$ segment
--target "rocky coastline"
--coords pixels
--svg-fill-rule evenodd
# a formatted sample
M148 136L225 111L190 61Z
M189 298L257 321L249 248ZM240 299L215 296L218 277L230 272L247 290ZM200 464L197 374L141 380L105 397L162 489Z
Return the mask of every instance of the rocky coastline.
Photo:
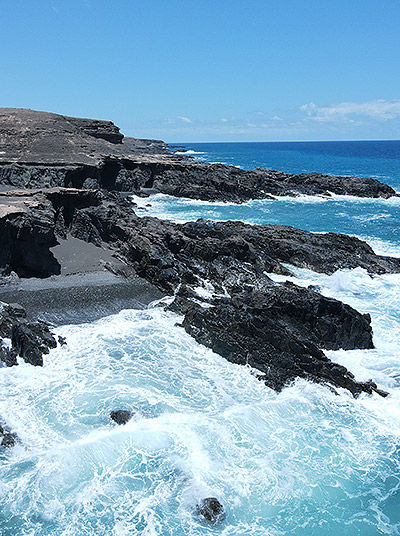
M169 151L167 146L159 141L126 139L112 122L72 118L28 110L0 109L0 301L5 302L0 309L0 362L5 366L15 366L20 358L35 366L43 366L43 356L58 344L69 342L56 340L51 327L70 318L54 311L54 296L58 294L61 308L79 309L82 301L96 305L76 315L75 322L114 312L126 307L145 307L152 301L167 295L172 297L167 306L180 315L182 327L196 340L233 363L251 366L266 385L278 391L299 377L328 385L331 389L344 388L356 396L364 392L387 396L374 382L360 382L344 367L330 361L323 350L374 348L370 317L337 300L324 297L314 288L303 288L292 283L276 283L268 274L291 275L290 265L330 274L337 270L361 267L371 274L400 273L400 259L376 255L370 246L357 238L334 233L317 234L281 225L249 225L239 222L211 222L204 219L182 225L149 217L139 217L129 194L146 195L151 191L199 199L240 202L250 199L284 195L351 195L388 198L397 194L390 187L372 179L334 177L317 174L295 175L267 170L244 171L227 166L198 163Z
M277 196L318 195L346 195L376 198L387 198L397 195L391 187L373 178L340 177L315 173L296 175L268 169L243 170L233 166L195 162L192 158L171 150L164 142L157 140L146 140L124 137L112 122L68 117L50 113L23 109L0 108L0 186L11 188L25 188L61 187L103 189L144 195L154 192L209 201L222 201L240 203L253 199L273 198Z

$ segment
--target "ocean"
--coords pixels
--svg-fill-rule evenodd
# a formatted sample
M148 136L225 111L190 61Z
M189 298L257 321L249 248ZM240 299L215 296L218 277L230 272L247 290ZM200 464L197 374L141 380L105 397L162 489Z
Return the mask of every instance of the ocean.
M0 532L2 536L206 536L367 536L400 535L400 273L371 277L360 268L326 275L295 268L292 280L301 285L317 284L324 295L333 296L372 316L375 350L328 351L329 358L348 367L360 381L371 378L391 395L387 398L365 395L357 399L341 389L338 396L325 387L301 379L277 394L258 381L249 368L232 364L195 342L178 325L180 317L155 303L144 310L127 310L92 323L57 327L57 333L66 337L69 345L51 351L41 369L22 363L17 367L0 369L0 413L23 442L0 456ZM400 198L378 200L338 197L306 197L251 201L240 205L202 202L156 194L140 202L138 213L179 221L207 218L215 220L238 219L252 224L281 223L317 232L338 231L362 237L382 254L400 256ZM317 172L378 177L400 192L400 142L329 142L325 143L262 143L186 144L183 150L196 158L227 163L247 169L266 167L292 172ZM217 496L228 513L223 524L213 527L201 521L195 511L196 502L207 496ZM123 427L114 425L108 419L111 409L131 408L137 415ZM288 278L274 275L276 281Z

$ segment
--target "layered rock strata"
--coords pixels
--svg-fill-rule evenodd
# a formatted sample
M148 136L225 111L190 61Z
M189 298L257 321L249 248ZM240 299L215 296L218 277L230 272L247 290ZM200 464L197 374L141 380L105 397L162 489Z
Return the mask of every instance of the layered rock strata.
M201 163L169 151L166 144L157 140L144 140L124 137L112 122L77 118L23 109L0 108L0 185L23 188L36 188L57 186L79 188L100 188L109 190L131 192L142 195L149 191L209 201L226 201L239 203L256 198L261 199L276 196L316 195L329 195L333 194L377 198L387 198L397 194L391 187L371 178L339 177L316 173L306 174L292 174L266 169L247 171L226 165Z

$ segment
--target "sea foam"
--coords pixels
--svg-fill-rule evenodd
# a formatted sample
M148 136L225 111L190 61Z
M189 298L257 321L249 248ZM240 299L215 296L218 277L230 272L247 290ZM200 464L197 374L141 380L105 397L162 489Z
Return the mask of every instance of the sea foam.
M400 275L370 277L364 270L341 271L329 276L295 268L297 284L319 284L324 294L338 297L361 310L372 312L376 350L327 353L331 358L348 366L360 379L372 378L391 392L389 398L364 395L356 400L342 389L337 396L325 387L300 380L277 394L258 381L250 368L230 363L192 340L178 324L181 318L155 304L144 311L128 310L93 323L58 328L57 333L66 337L69 345L52 350L41 369L25 364L0 371L0 412L20 436L23 443L4 456L0 468L0 526L5 534L65 535L146 534L165 536L180 534L205 535L215 531L200 521L193 508L203 496L217 496L227 509L227 518L220 530L223 535L321 535L321 518L325 532L333 535L376 534L377 526L383 534L397 534L400 527L396 515L399 496L400 403L398 381L400 370L398 351ZM123 407L135 411L135 418L124 426L115 426L109 419L110 410Z

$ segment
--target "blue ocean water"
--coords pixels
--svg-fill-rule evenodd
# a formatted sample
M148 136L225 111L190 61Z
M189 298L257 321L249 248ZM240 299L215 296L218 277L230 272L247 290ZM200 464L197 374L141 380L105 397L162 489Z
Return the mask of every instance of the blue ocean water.
M255 143L251 142L225 143L202 143L180 144L185 151L209 162L221 162L242 167L244 169L253 169L259 167L284 171L290 173L301 173L316 172L338 175L360 176L373 177L388 183L392 186L399 185L400 177L400 141L333 141L329 142L263 142Z
M57 328L69 343L50 352L42 369L22 363L17 367L0 369L0 414L22 439L20 445L0 455L0 532L2 536L287 536L367 536L400 535L400 274L371 277L362 269L339 271L329 276L295 268L292 280L301 285L317 284L325 295L335 297L371 315L376 349L328 352L329 358L348 367L360 381L372 378L391 395L387 398L364 395L356 400L343 390L337 396L325 387L300 380L276 394L256 379L250 368L234 365L195 342L179 327L180 317L153 304L146 310L128 310L92 323ZM364 236L378 249L400 255L398 200L378 200L302 198L295 200L253 201L242 205L214 204L157 195L145 200L137 213L181 220L208 217L214 219L241 219L250 223L286 223L313 230L336 230ZM336 149L321 147L321 157L296 148L261 149L259 144L219 144L208 152L202 143L187 147L209 161L223 161L246 167L268 166L295 172L307 170L342 173L337 166L347 166L350 175L361 175L361 167L388 175L387 182L399 189L398 143L374 142L375 149L367 150L367 145ZM219 527L203 523L195 513L195 503L205 496L217 496L226 507L227 518ZM133 409L137 415L121 428L109 422L109 411L118 407ZM368 169L366 159L373 161Z
M180 221L203 217L219 220L239 219L256 224L275 223L285 224L316 232L342 232L358 236L372 242L379 252L389 253L395 251L400 241L400 198L393 198L389 200L376 200L335 196L331 199L320 197L280 198L276 201L251 201L242 205L210 203L194 203L185 199L177 200L159 196L153 199L153 213ZM370 141L366 142L312 142L274 143L204 143L185 145L185 152L198 159L210 162L221 162L239 166L244 169L263 167L294 173L310 172L315 171L326 174L372 177L381 180L400 192L400 141Z

